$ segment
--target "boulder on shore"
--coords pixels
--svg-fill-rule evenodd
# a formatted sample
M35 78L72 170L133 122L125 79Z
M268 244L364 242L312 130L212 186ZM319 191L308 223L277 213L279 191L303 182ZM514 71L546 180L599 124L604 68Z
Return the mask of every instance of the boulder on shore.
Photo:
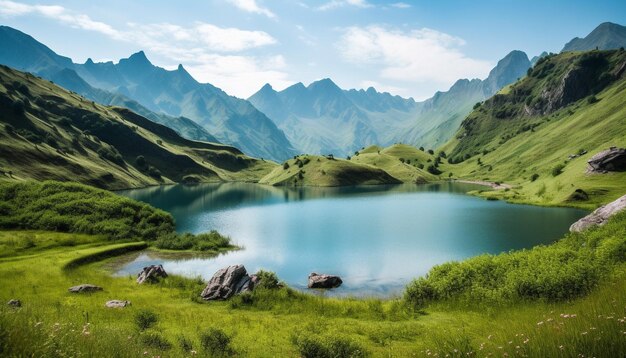
M343 283L342 279L338 276L334 275L311 273L308 278L308 288L321 288L326 289L339 287Z
M70 287L68 290L73 293L86 293L100 291L102 290L102 287L97 286L92 284L81 284L79 285Z
M597 225L604 225L608 220L612 216L621 211L626 209L626 195L625 195L606 205L600 207L590 214L582 218L570 226L570 232L580 232L592 226Z
M219 270L215 273L200 296L205 300L224 300L241 293L253 291L256 286L259 282L259 278L255 275L249 275L243 265L233 265Z
M8 301L7 305L14 308L18 308L22 306L22 304L20 300L16 299L12 299Z
M110 308L123 308L131 305L131 302L126 300L110 300L105 303L105 307Z
M588 160L589 170L591 172L623 171L626 171L626 149L624 148L610 147L609 149L596 154Z
M146 282L152 283L156 282L160 278L165 278L168 276L162 265L149 265L151 266L144 267L141 272L138 273L137 282L138 284L142 284Z

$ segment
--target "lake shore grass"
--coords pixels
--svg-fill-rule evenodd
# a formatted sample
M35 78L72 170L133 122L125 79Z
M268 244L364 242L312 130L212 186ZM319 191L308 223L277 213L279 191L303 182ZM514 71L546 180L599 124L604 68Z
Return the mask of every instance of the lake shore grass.
M192 350L208 356L208 348L203 346L217 330L229 338L223 354L243 356L304 356L310 349L336 349L348 346L372 356L450 356L524 355L529 356L623 356L626 350L626 264L620 264L586 296L566 301L501 301L497 303L452 299L437 301L419 310L414 310L401 299L382 299L326 298L302 293L286 288L256 291L253 295L224 302L203 302L198 295L205 285L202 280L171 276L153 285L137 285L133 277L112 277L106 267L107 261L82 260L129 244L114 244L96 237L84 238L85 242L72 246L62 246L63 240L69 240L73 234L38 232L33 245L9 261L0 261L0 351L6 356L138 356L190 356ZM80 283L92 283L103 287L104 291L83 295L70 294L66 288ZM142 330L137 326L136 317L146 310L157 316L154 326ZM122 309L106 309L103 304L110 299L131 300L132 306ZM23 232L3 231L0 237L3 242ZM3 303L15 298L21 300L22 308L12 308ZM69 262L84 261L70 270L63 269ZM48 234L60 243L50 246ZM36 247L47 242L47 248Z

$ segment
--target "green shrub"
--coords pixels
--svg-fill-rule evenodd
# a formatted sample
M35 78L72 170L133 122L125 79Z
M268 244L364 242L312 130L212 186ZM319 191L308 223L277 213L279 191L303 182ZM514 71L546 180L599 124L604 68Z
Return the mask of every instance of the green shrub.
M329 336L325 337L313 335L293 337L294 343L298 349L301 357L306 358L356 358L369 356L368 352L358 343L348 338L343 337Z
M168 350L172 348L172 344L165 338L161 334L154 332L148 332L141 335L141 342L145 345L149 347L154 348L161 350Z
M438 175L442 173L437 167L437 166L431 164L431 165L428 166L427 169L428 172L434 175Z
M563 239L549 246L538 246L532 249L494 255L483 255L458 262L451 262L433 267L426 277L416 279L407 286L404 297L407 303L414 308L420 309L429 302L441 299L465 300L474 302L530 300L541 300L556 301L569 300L586 294L616 265L626 262L626 212L617 215L605 226L574 234L569 234Z
M211 328L200 334L200 343L205 352L212 356L230 356L234 354L234 351L231 346L231 337L222 330L218 328Z
M280 287L280 284L277 275L273 272L261 270L259 270L256 274L260 281L258 287L260 288L271 289L275 289Z
M553 168L551 172L552 176L556 177L556 176L560 175L565 167L566 166L562 164L558 164Z
M178 337L178 340L179 346L183 352L185 352L189 353L193 348L193 344L191 340L186 337L182 335Z
M139 330L142 331L148 329L152 327L157 323L158 319L157 314L149 310L144 309L137 312L134 317L135 323Z
M535 173L531 175L530 181L532 182L536 181L539 177L539 174Z
M11 229L29 229L104 235L112 239L130 239L155 240L162 235L174 232L174 220L170 214L142 203L106 191L75 183L64 183L52 181L38 182L0 183L0 201L5 204L10 214L0 217L0 228Z
M175 250L188 250L192 249L198 251L216 251L223 248L231 247L231 242L229 237L225 237L214 230L208 233L204 233L195 235L190 233L178 234L173 232L162 236L159 239L155 241L155 246L162 249Z

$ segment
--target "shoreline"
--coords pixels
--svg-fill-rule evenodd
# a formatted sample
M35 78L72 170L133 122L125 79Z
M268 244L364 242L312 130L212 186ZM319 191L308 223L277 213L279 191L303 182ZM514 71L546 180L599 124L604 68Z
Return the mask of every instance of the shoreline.
M455 182L481 185L490 187L495 190L500 190L509 189L513 188L513 186L509 184L491 182L487 181L475 180L470 180L454 179L451 181Z

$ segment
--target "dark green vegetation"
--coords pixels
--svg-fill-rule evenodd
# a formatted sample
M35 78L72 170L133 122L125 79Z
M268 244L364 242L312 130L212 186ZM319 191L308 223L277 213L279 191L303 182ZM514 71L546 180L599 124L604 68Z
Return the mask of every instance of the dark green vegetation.
M142 51L118 62L94 63L90 58L83 64L76 64L69 58L59 55L30 36L10 27L0 26L0 47L6 50L0 53L0 63L24 71L34 73L105 105L123 105L151 119L169 126L193 139L205 140L209 132L221 142L236 146L249 155L281 161L296 154L286 137L267 116L252 106L249 102L230 96L215 86L198 82L181 66L172 72L153 65ZM150 111L158 114L149 115L144 111ZM197 125L190 123L187 119L195 121ZM197 130L198 124L205 130ZM175 117L170 124L170 116Z
M595 154L612 146L626 146L626 108L623 104L626 100L626 50L611 51L571 52L543 57L525 77L477 107L464 121L455 138L443 147L451 164L442 165L443 172L454 172L454 177L513 184L510 191L486 192L482 195L513 201L545 205L573 205L590 209L623 195L626 173L588 174L586 161ZM578 189L588 194L588 200L574 201L567 200Z
M177 250L191 250L216 252L234 248L230 243L230 239L222 236L214 231L209 233L196 235L175 233L174 220L170 214L142 203L102 190L79 184L46 181L38 182L0 183L0 228L5 229L40 230L99 235L110 240L137 241L149 241L159 248ZM16 254L33 246L29 241L16 240L6 245L8 250ZM67 243L55 243L61 246L71 246L80 243L75 241Z
M273 167L272 163L253 159L245 156L238 149L218 144L192 141L182 138L172 130L122 108L101 106L46 81L2 66L0 70L0 104L9 110L0 112L0 180L22 179L39 179L71 180L109 189L117 189L178 182L191 175L202 181L216 181L229 180L256 181Z
M452 262L434 267L425 278L419 278L409 285L406 292L406 299L418 308L429 302L445 299L499 304L504 301L545 300L552 301L573 299L588 293L614 272L615 268L626 263L626 213L621 213L609 224L601 228L594 228L584 232L570 234L556 243L548 246L538 246L533 249L495 255L483 255L460 262Z

